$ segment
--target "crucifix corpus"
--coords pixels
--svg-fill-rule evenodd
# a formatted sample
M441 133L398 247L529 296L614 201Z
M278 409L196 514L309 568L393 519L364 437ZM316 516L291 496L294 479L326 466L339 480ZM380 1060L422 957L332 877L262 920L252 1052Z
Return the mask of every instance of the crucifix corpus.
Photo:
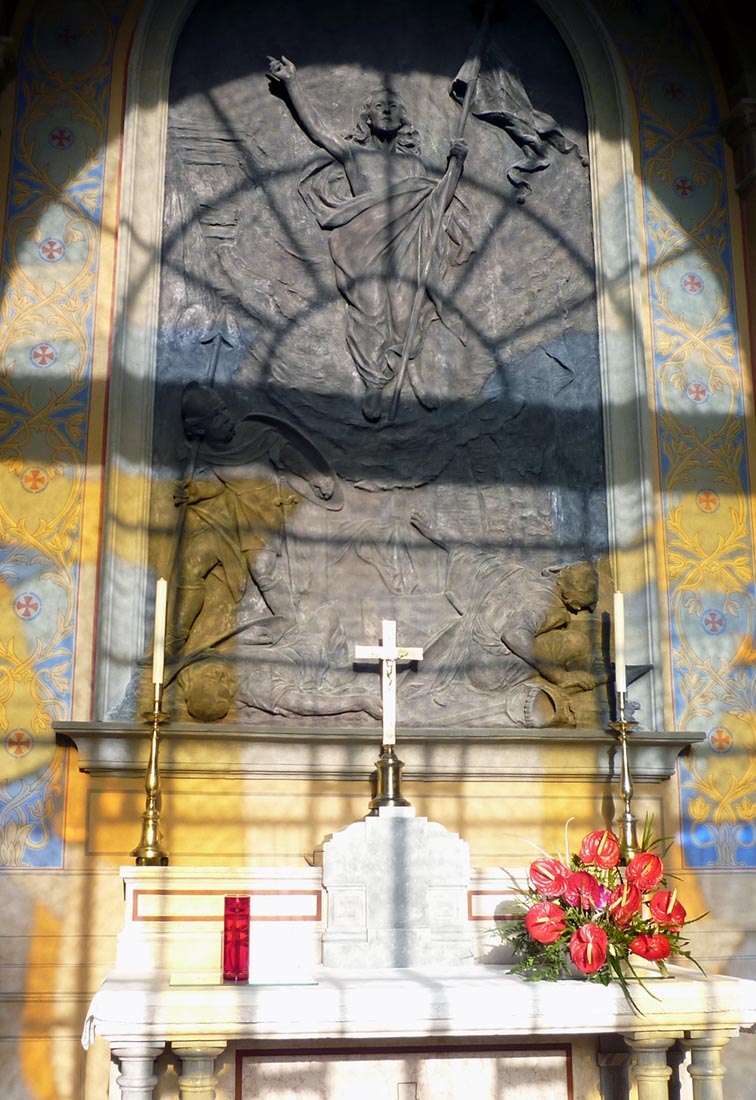
M372 815L377 815L381 807L407 807L411 804L401 795L401 772L404 764L396 755L394 747L396 740L396 668L399 661L423 660L423 649L418 647L397 647L396 642L396 622L392 620L382 620L382 643L377 646L355 646L355 660L378 661L381 666L382 712L382 747L380 756L376 763L377 784L375 794L369 803Z
M379 661L381 665L381 681L383 746L391 746L396 744L396 666L399 661L419 661L423 659L423 649L419 647L398 647L396 643L396 622L392 620L382 620L382 640L379 646L355 646L355 657L357 661Z

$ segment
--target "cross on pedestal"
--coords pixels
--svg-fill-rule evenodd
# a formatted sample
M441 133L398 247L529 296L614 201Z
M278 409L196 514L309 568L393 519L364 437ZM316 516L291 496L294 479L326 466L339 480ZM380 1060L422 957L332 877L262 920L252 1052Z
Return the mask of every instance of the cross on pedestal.
M423 660L423 649L419 647L397 647L396 642L396 622L392 620L382 620L382 643L377 646L363 646L359 645L355 647L355 660L376 660L381 662L381 678L383 745L390 746L396 744L396 666L398 661Z

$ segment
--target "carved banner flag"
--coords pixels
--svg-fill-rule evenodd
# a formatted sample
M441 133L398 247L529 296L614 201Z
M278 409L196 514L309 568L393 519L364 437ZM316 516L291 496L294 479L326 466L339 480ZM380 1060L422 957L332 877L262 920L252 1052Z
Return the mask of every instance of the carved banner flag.
M475 117L503 129L525 154L524 158L507 168L507 178L518 191L518 202L524 202L524 192L530 189L526 180L516 173L532 173L544 170L550 166L549 146L564 154L577 149L577 144L566 137L559 123L550 115L535 108L523 84L506 55L490 37L486 41L477 40L450 86L450 96L462 105L469 83L474 82L470 110ZM587 157L580 153L583 164L587 164Z

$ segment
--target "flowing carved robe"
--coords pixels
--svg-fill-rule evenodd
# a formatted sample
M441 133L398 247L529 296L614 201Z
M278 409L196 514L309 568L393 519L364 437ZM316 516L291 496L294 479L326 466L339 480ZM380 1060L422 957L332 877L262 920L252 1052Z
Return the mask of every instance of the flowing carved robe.
M281 485L277 470L283 465L280 456L286 442L275 429L261 425L250 419L241 422L232 441L215 447L205 443L200 446L198 456L200 465L195 478L199 495L188 507L192 519L186 555L190 569L195 542L206 543L209 538L233 599L238 602L245 589L248 569L245 558L266 549L278 552L284 532L284 506L292 510L300 498L287 487Z
M447 686L456 674L464 674L479 691L500 691L537 675L536 670L507 646L503 639L509 629L524 629L533 639L542 631L546 622L552 618L556 597L554 578L516 564L499 560L488 552L462 547L452 550L448 566L447 591L462 618L440 686ZM564 610L564 622L569 621L569 613Z
M396 162L401 160L401 179L391 179L385 188L353 196L341 167L331 162L317 165L300 183L300 193L321 227L329 232L329 246L335 269L337 287L347 305L347 344L359 375L368 387L383 387L391 380L401 360L407 326L421 270L425 264L436 217L444 217L444 227L433 263L415 340L409 351L410 360L419 353L427 326L437 317L465 343L465 324L439 293L439 280L449 264L464 264L473 250L465 224L465 205L455 196L446 211L441 208L443 181L425 177L421 160L408 152L397 152L391 156L396 177Z

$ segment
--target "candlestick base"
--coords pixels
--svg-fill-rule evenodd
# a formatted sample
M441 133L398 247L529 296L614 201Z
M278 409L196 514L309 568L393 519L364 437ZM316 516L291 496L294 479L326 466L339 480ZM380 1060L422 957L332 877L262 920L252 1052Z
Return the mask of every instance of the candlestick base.
M135 866L168 866L169 859L160 842L159 834L156 830L156 823L148 819L145 813L143 825L143 836L139 845L130 853L135 859Z
M370 811L369 816L376 816L381 806L400 806L407 807L412 804L401 795L401 774L404 764L397 756L393 745L384 745L381 750L381 754L376 762L377 778L376 793L369 803Z

